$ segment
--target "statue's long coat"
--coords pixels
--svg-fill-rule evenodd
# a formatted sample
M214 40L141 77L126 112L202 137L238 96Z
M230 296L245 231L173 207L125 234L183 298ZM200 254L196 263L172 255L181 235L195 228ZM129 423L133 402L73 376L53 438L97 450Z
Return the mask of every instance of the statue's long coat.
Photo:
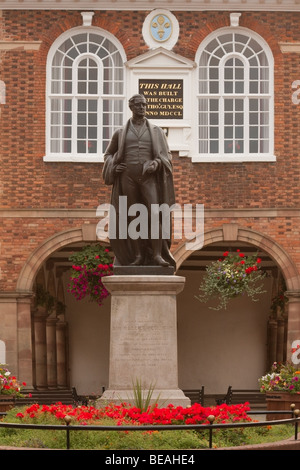
M175 197L172 170L172 157L168 145L166 137L162 129L146 120L149 130L152 143L152 149L153 159L159 160L159 168L156 172L159 191L160 204L166 203L171 207L175 202ZM124 128L117 130L113 135L104 155L104 165L102 174L105 184L112 185L111 203L116 212L116 227L118 228L120 214L119 213L119 196L122 196L120 185L119 175L114 171L116 166L120 163L124 161L125 141L130 121L129 119ZM120 240L117 235L116 239L112 238L110 240L112 248L119 264L124 265L129 265L134 259L134 253L130 238L124 240ZM162 256L172 265L175 266L175 262L169 251L171 243L171 239L163 240ZM169 221L171 227L171 217Z

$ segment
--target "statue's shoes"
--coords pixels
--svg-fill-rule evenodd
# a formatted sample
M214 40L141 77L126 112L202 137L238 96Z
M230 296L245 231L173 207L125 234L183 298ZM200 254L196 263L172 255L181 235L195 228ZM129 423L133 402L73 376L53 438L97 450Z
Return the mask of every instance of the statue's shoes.
M139 266L143 264L143 257L141 256L137 256L135 260L130 264L133 266Z
M156 264L161 266L165 267L169 266L169 263L162 258L162 257L158 255L154 257L154 260Z

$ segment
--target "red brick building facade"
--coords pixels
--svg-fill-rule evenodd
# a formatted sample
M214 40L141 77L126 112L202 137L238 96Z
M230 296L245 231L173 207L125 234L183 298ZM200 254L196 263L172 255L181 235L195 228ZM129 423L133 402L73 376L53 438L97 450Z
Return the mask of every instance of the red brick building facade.
M50 354L42 351L45 337L36 326L31 301L36 276L45 268L47 283L54 268L53 292L68 304L66 286L61 284L61 274L69 264L59 261L62 249L96 241L97 206L110 200L110 189L102 182L102 152L98 152L96 161L47 158L47 127L49 123L47 111L47 77L51 47L65 34L85 28L115 39L122 48L125 72L130 75L132 61L153 55L155 67L155 51L175 61L183 59L184 64L193 64L193 71L198 69L201 43L212 41L219 30L230 32L231 28L254 37L258 43L267 44L275 69L268 93L273 125L264 136L274 147L274 152L268 151L268 159L261 155L252 160L246 153L230 159L209 156L201 161L201 151L194 157L193 142L198 139L197 126L193 128L199 112L192 107L196 97L191 89L188 121L193 133L184 151L181 143L176 149L176 137L171 141L177 204L205 204L205 235L203 251L198 250L197 266L202 269L208 255L218 256L220 247L247 247L259 251L276 278L282 276L289 299L284 318L270 318L267 311L268 359L290 359L293 340L300 340L300 193L299 189L300 163L299 154L300 140L299 108L297 91L300 81L300 8L292 5L289 11L281 11L274 1L274 7L256 10L244 2L233 10L241 13L236 24L230 15L232 10L195 8L168 2L164 7L177 19L178 35L175 44L164 49L163 42L152 48L142 27L153 8L115 10L113 1L107 10L93 8L92 2L77 2L78 9L26 8L10 9L7 2L0 2L0 79L2 83L0 106L1 135L0 140L0 217L0 339L4 344L5 360L22 379L36 386L67 386L75 380L67 372L66 357L70 356L65 318L54 321L56 354L54 367ZM175 240L171 249L184 276L193 254L185 250L184 240ZM121 94L125 103L124 114L126 119L128 98L135 82L129 78L130 87ZM82 11L91 11L90 24L83 26ZM186 378L182 380L183 389L195 386L194 382ZM266 368L266 356L263 356L259 371ZM47 343L52 335L48 317ZM268 300L273 296L275 286L271 285ZM198 80L196 71L191 80ZM59 363L61 348L64 356ZM105 382L103 377L96 387Z

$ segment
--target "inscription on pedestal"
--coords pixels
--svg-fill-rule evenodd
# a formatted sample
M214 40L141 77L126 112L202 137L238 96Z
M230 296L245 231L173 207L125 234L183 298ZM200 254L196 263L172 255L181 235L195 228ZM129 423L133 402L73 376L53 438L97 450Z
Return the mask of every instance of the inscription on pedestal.
M138 321L136 322L128 322L128 324L123 326L122 336L123 338L123 342L119 343L119 347L122 352L122 361L127 362L135 361L135 363L142 367L157 367L159 363L172 363L172 361L167 353L165 346L168 339L169 332L167 326L157 324L153 322ZM128 343L130 343L130 348L128 347Z
M118 356L118 360L114 362L111 380L118 380L119 387L125 387L137 380L143 380L146 386L155 385L160 387L169 386L170 377L174 376L174 384L177 384L177 340L176 325L175 321L171 321L167 314L164 317L160 312L167 312L163 305L157 305L157 311L144 313L140 310L136 315L129 313L126 322L124 315L117 315L111 326L111 334L114 339L111 345L114 357ZM121 300L118 306L114 312L120 312ZM144 296L144 306L149 302L148 295L146 300ZM132 308L136 310L135 302L132 302ZM124 308L124 300L122 304Z

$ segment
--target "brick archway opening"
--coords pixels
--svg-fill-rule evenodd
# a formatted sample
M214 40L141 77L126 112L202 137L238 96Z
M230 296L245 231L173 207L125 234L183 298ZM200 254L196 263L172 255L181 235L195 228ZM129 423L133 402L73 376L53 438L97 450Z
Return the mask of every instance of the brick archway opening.
M100 243L109 248L109 240L96 238L96 224L86 224L79 228L73 229L58 233L44 241L28 258L20 274L17 285L18 296L27 296L26 313L28 333L30 330L30 341L27 346L28 361L30 358L32 373L32 379L27 379L27 382L40 392L51 390L55 391L64 389L69 390L74 384L70 376L70 337L69 333L70 325L70 320L73 316L76 299L70 299L67 288L69 277L69 271L72 264L69 258L71 254L87 245ZM37 286L41 286L44 291L48 293L67 308L63 310L48 310L44 305L37 305L31 300L36 293ZM85 314L88 309L87 304L76 308L81 308ZM84 328L77 329L82 333Z
M245 243L254 246L257 250L261 250L269 255L271 259L273 259L281 271L285 280L288 293L289 292L296 292L300 291L300 275L295 264L291 258L283 248L276 241L272 240L269 236L247 228L238 226L237 224L225 224L219 228L205 232L204 237L203 248L214 243L225 242L229 243L234 242ZM184 243L176 249L174 255L177 265L177 269L179 269L183 262L194 252L202 248L202 245L197 247L196 243L193 251L186 249L186 243Z
M192 244L183 243L176 249L174 256L177 263L177 273L186 277L186 296L179 306L179 323L182 329L179 333L183 345L182 354L185 358L194 356L195 364L210 361L216 352L210 348L212 343L218 348L221 343L227 359L227 364L231 363L229 350L235 351L234 363L239 367L239 360L243 362L239 351L243 351L243 342L238 343L238 336L242 330L247 344L248 341L248 359L253 358L256 363L256 369L253 374L265 373L274 361L291 361L292 342L300 339L299 317L300 313L300 277L294 262L286 250L270 237L251 229L234 224L225 224L217 228L207 231L197 245L197 236L192 251L186 248ZM209 262L221 258L224 251L230 250L234 251L238 248L245 253L256 254L263 259L263 269L267 271L266 286L266 292L258 302L254 303L242 297L230 304L225 312L214 314L213 310L209 310L210 304L205 304L192 300L198 293L203 273ZM274 315L272 300L282 286L288 299L283 314L278 312ZM188 364L184 364L181 370L186 370ZM203 372L199 365L199 377ZM249 322L248 331L245 325ZM195 359L195 354L198 354L198 360ZM210 380L209 373L206 379ZM210 341L206 338L210 335ZM219 360L223 361L222 355Z

